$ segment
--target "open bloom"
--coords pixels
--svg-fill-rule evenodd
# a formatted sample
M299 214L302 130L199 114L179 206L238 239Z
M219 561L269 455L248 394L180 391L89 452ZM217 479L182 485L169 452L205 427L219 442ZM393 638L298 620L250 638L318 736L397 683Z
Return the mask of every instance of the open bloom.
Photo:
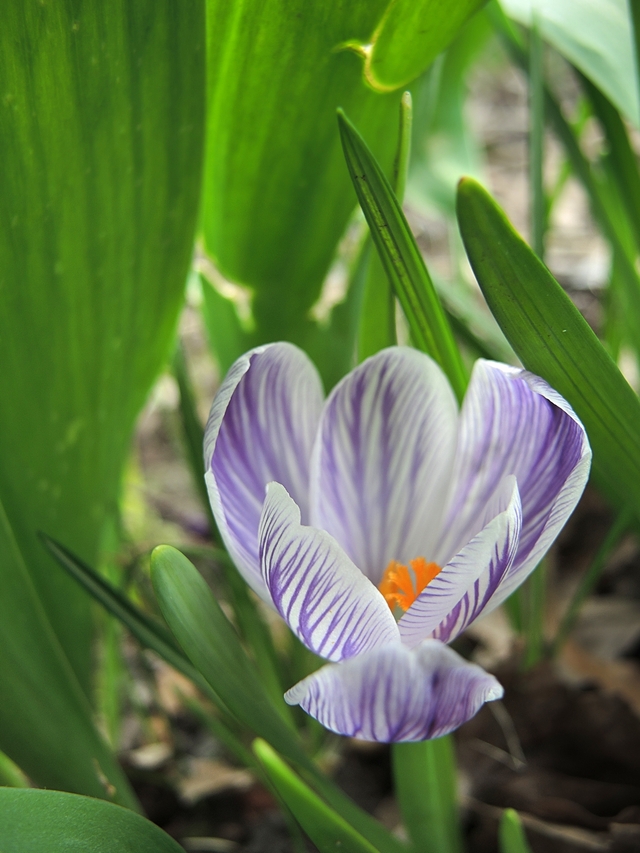
M215 399L205 434L206 479L213 511L231 556L250 586L279 612L304 645L331 662L293 687L285 696L335 732L369 740L410 741L442 736L472 717L484 702L501 697L503 691L496 679L445 646L482 613L495 608L527 577L548 549L576 505L588 477L591 455L584 428L565 400L538 377L520 369L488 361L477 361L460 413L445 375L429 357L411 348L395 347L376 354L347 375L324 401L320 378L306 355L291 344L280 343L257 348L235 361Z

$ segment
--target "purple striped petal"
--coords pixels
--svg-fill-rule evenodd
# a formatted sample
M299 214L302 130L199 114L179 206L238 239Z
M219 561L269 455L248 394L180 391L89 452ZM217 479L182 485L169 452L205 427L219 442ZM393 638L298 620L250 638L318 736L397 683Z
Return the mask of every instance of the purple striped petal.
M316 654L333 661L339 661L399 640L398 627L383 596L352 562L332 537L324 531L300 525L300 509L279 483L271 483L268 487L260 524L260 555L263 577L276 608L296 635Z
M256 592L269 600L260 571L258 551L258 529L266 485L273 480L281 482L294 497L306 519L308 514L310 457L323 402L321 382L315 367L301 350L287 342L255 348L237 360L231 368L214 400L205 433L204 449L205 475L213 512L226 545L237 567Z
M379 580L391 559L404 563L420 555L432 560L440 525L443 504L449 481L456 435L457 407L450 387L440 368L427 356L411 348L398 347L385 350L370 358L344 378L331 394L323 412L313 456L311 482L313 524L330 532L360 569L376 584Z
M522 513L519 494L515 478L509 476L502 484L492 504L498 513L442 570L418 597L401 619L398 626L403 643L411 648L433 634L445 643L451 641L482 611L511 567L517 551L522 521Z
M384 742L419 741L443 736L457 728L476 714L484 702L500 698L504 692L496 679L478 666L467 662L451 649L436 640L426 640L412 651L398 644L378 649L340 664L327 665L297 684L284 695L288 704L298 704L325 727L336 733L364 740Z
M543 380L527 371L480 359L475 366L462 409L451 496L444 526L444 536L437 550L438 556L445 561L486 524L488 500L506 475L516 476L522 504L522 528L516 557L499 590L486 605L492 609L522 582L548 549L573 510L586 484L590 466L591 453L584 428L566 401Z

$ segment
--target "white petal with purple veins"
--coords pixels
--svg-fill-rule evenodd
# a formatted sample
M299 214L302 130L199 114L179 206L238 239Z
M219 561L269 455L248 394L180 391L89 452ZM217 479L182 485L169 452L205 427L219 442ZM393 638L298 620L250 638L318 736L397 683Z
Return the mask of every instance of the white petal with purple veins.
M520 583L548 548L575 506L586 483L591 455L584 428L567 403L542 380L523 370L492 362L480 360L476 363L462 408L451 495L443 529L445 534L438 547L438 556L445 560L486 524L487 503L501 480L508 474L516 477L522 503L523 520L519 546L513 566L505 580L511 590Z
M445 643L455 638L483 609L498 587L512 565L518 546L522 517L520 498L515 478L509 477L500 485L496 501L492 502L498 513L441 571L427 586L400 620L399 627L402 642L409 647L414 647L438 629L436 636Z
M277 609L293 631L309 649L328 660L339 661L399 640L398 627L382 595L352 562L332 537L324 531L300 525L300 510L280 483L271 483L268 487L260 524L260 557L264 581Z
M468 663L452 650L436 640L426 640L412 651L398 644L372 651L343 663L326 666L297 684L284 695L288 704L298 704L325 727L339 734L366 740L385 742L418 741L442 736L454 730L475 715L484 702L501 698L503 691L496 679L476 665Z
M214 400L206 430L204 448L206 479L213 511L226 545L235 563L249 584L263 597L268 598L260 573L258 553L258 526L267 483L274 480L283 483L301 507L305 518L308 512L309 472L311 452L323 403L322 387L317 371L306 355L296 347L286 342L255 348L234 363Z
M429 357L409 347L387 349L368 359L340 382L330 395L323 411L312 462L312 524L330 532L364 573L377 584L391 559L404 563L417 556L432 554L439 532L443 504L449 481L456 435L457 406L449 384L441 370Z

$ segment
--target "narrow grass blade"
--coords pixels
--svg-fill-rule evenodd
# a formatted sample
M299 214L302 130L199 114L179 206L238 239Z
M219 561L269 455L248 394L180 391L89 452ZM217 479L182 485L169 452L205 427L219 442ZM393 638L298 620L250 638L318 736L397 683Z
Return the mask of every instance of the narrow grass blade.
M609 150L606 161L614 178L625 207L629 223L633 230L637 247L640 252L640 173L636 155L631 146L627 129L619 112L603 93L586 78L582 78L582 82L597 117L605 133Z
M544 259L545 211L545 201L543 177L545 116L544 107L544 44L535 18L530 32L529 69L529 170L530 178L532 247L540 259Z
M64 792L32 789L0 789L0 849L5 853L67 853L71 851L88 851L98 853L183 853L183 848L160 828L145 818L121 807L99 800Z
M459 400L463 397L467 379L464 366L445 314L407 221L387 179L361 136L342 111L338 111L338 119L345 158L357 196L368 223L372 237L390 281L406 315L415 345L435 359L445 371Z
M296 775L264 740L258 739L253 743L253 749L270 781L281 798L321 853L333 853L338 850L348 853L378 853L377 849L319 797Z
M499 831L499 841L500 853L531 853L531 849L527 841L518 813L514 810L509 808L504 811L500 822Z
M621 506L631 503L638 512L640 504L640 402L587 323L551 274L512 227L499 207L478 183L465 178L459 185L457 210L460 229L469 259L489 306L510 343L526 367L544 378L568 400L586 427L594 453L594 470L610 496Z
M397 343L395 310L396 300L387 275L377 252L372 254L368 251L369 265L362 306L358 342L358 360L362 361L380 350ZM401 100L398 142L393 170L393 188L398 201L402 203L407 177L408 166L410 157L412 120L412 104L410 92L405 92ZM367 240L370 245L370 235Z
M456 779L457 775L454 747L451 735L439 739L413 743L395 743L392 748L395 788L403 819L416 850L422 853L461 853L463 848L457 801Z
M91 707L65 656L41 605L3 508L0 504L0 675L2 698L0 705L0 749L38 785L74 791L113 800L134 809L139 806L124 774L93 723ZM5 818L1 807L0 826Z

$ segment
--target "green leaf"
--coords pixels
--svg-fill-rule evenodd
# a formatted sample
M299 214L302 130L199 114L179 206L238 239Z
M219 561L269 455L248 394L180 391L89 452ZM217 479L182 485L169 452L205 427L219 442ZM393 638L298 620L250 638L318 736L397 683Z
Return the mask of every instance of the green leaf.
M500 823L499 830L499 835L500 853L531 853L531 849L527 841L518 813L513 809L508 808L504 810Z
M130 811L104 801L57 791L0 788L0 850L4 853L106 853L182 853L183 848L158 827L146 819Z
M336 3L310 3L305 0L267 0L259 5L252 0L209 0L207 10L208 52L208 130L202 218L203 248L226 279L251 290L253 329L214 342L222 363L227 365L250 347L271 340L288 339L312 351L328 387L351 366L356 328L351 329L348 341L331 320L325 327L309 317L355 204L335 125L335 108L342 105L359 123L385 167L391 167L396 135L392 132L401 92L381 96L363 83L360 59L351 52L337 49L346 39L367 39L387 7L387 0L352 0Z
M473 14L485 4L486 0L409 0L391 0L374 32L365 44L352 43L352 47L362 54L364 61L363 73L368 83L373 89L384 92L405 86L425 70L440 52L448 46L461 28Z
M46 617L0 502L0 650L0 682L2 686L2 700L0 704L0 748L38 784L107 798L137 809L136 800L121 769L92 722L89 704ZM4 814L0 805L0 827L4 826Z
M499 207L479 184L471 179L464 179L460 184L458 194L458 221L469 260L493 314L525 367L544 378L568 400L586 427L594 453L594 470L610 495L621 505L630 503L639 511L640 501L640 402L591 329L551 274L514 230Z
M377 252L372 255L370 248L371 236L362 250L362 260L367 268L367 276L363 296L358 339L358 360L361 361L381 350L397 343L396 326L396 300L387 275ZM398 139L393 172L393 188L397 198L402 203L410 158L412 118L412 102L410 92L405 92L401 100Z
M636 125L640 124L638 88L634 58L632 29L627 0L598 0L598 2L578 3L573 0L549 0L545 2L534 2L530 0L501 0L502 5L509 16L530 27L534 10L543 37L596 84L623 113Z
M46 535L40 534L43 542L49 551L58 562L78 583L82 587L110 613L127 627L140 643L145 647L153 650L168 663L191 679L198 681L198 675L167 628L158 621L141 610L124 594L64 547Z
M422 853L459 853L463 850L457 801L457 771L452 736L447 736L438 739L413 743L398 743L393 745L392 751L395 788L403 819L416 850Z
M190 258L198 204L204 124L204 5L202 0L81 3L71 0L48 3L27 0L2 5L0 12L0 164L0 496L47 615L86 692L90 690L91 630L89 602L70 580L57 571L37 540L36 529L51 531L89 562L96 565L105 519L116 516L120 479L134 420L171 345ZM24 670L40 666L25 655ZM8 619L18 620L16 605ZM0 681L3 697L8 687Z
M412 233L390 185L365 142L343 112L339 111L338 118L346 161L360 203L368 223L373 241L405 314L416 346L434 358L444 370L457 396L461 401L466 385L466 375L460 354L438 297Z
M253 749L273 786L293 815L321 853L333 853L338 850L347 853L377 853L377 849L311 790L282 760L274 750L263 740L257 738L253 745Z
M270 742L281 752L296 762L309 765L308 760L297 742L294 731L266 693L255 668L243 649L237 634L220 608L203 578L190 561L174 548L162 545L153 550L151 561L152 582L163 614L173 633L193 664L237 719Z

